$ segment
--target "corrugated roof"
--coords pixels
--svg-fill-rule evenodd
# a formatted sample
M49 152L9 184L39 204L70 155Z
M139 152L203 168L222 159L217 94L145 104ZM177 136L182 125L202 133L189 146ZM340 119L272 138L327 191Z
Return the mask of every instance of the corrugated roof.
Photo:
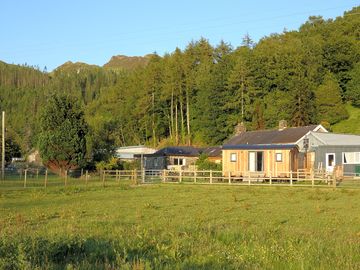
M345 145L353 145L355 146L360 145L360 137L359 135L341 134L331 133L311 132L310 134L317 138L326 145L340 145L338 146Z
M294 144L305 135L310 131L312 131L319 125L308 125L310 126L296 127L292 127L281 130L270 130L250 131L242 133L239 135L235 136L225 143L224 145L247 145L245 144L255 145L262 144L260 145L279 144Z

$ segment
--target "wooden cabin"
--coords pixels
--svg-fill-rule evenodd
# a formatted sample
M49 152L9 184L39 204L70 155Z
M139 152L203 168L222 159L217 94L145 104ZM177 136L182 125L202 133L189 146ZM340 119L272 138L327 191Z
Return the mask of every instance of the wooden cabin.
M222 148L222 163L224 176L231 174L233 176L245 176L249 174L256 175L263 177L285 177L289 176L290 172L295 172L299 169L306 169L308 160L306 150L303 145L303 140L308 133L313 131L320 132L328 132L325 128L320 125L313 125L301 127L287 127L286 121L279 122L279 129L273 130L245 131L243 127L240 132L224 144Z
M289 176L289 171L298 171L298 156L299 152L297 146L292 144L286 145L250 145L246 145L226 146L223 147L223 171L225 176L229 175L229 173L233 176L244 176L250 173L255 176L269 177L274 176L285 177Z

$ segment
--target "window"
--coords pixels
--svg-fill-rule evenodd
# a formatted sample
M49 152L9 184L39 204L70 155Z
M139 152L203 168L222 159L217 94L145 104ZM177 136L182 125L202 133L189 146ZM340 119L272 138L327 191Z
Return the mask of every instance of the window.
M282 162L282 153L276 153L276 162Z
M360 152L344 152L343 155L343 164L360 164Z
M185 159L181 158L174 158L174 165L185 165Z
M231 153L230 156L230 161L232 162L236 162L237 160L237 154L235 153Z

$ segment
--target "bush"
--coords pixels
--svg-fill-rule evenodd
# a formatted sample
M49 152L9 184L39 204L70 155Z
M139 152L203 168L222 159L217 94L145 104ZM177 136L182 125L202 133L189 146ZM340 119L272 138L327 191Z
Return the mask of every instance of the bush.
M208 160L208 156L205 154L201 154L196 162L197 168L199 170L212 170L221 171L222 169L222 164L220 163L215 163Z

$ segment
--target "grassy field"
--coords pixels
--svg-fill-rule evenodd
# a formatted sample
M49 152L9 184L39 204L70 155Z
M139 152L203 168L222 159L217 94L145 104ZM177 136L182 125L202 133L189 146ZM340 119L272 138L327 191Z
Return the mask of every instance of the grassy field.
M106 187L78 187L17 190L0 190L0 269L184 269L360 269L360 190L342 189L228 186L210 186L175 184L153 185L132 187L125 183L120 186Z
M360 135L360 108L358 108L354 107L347 103L346 108L349 114L349 118L340 122L336 124L332 127L332 131L336 133L343 133L356 134Z

